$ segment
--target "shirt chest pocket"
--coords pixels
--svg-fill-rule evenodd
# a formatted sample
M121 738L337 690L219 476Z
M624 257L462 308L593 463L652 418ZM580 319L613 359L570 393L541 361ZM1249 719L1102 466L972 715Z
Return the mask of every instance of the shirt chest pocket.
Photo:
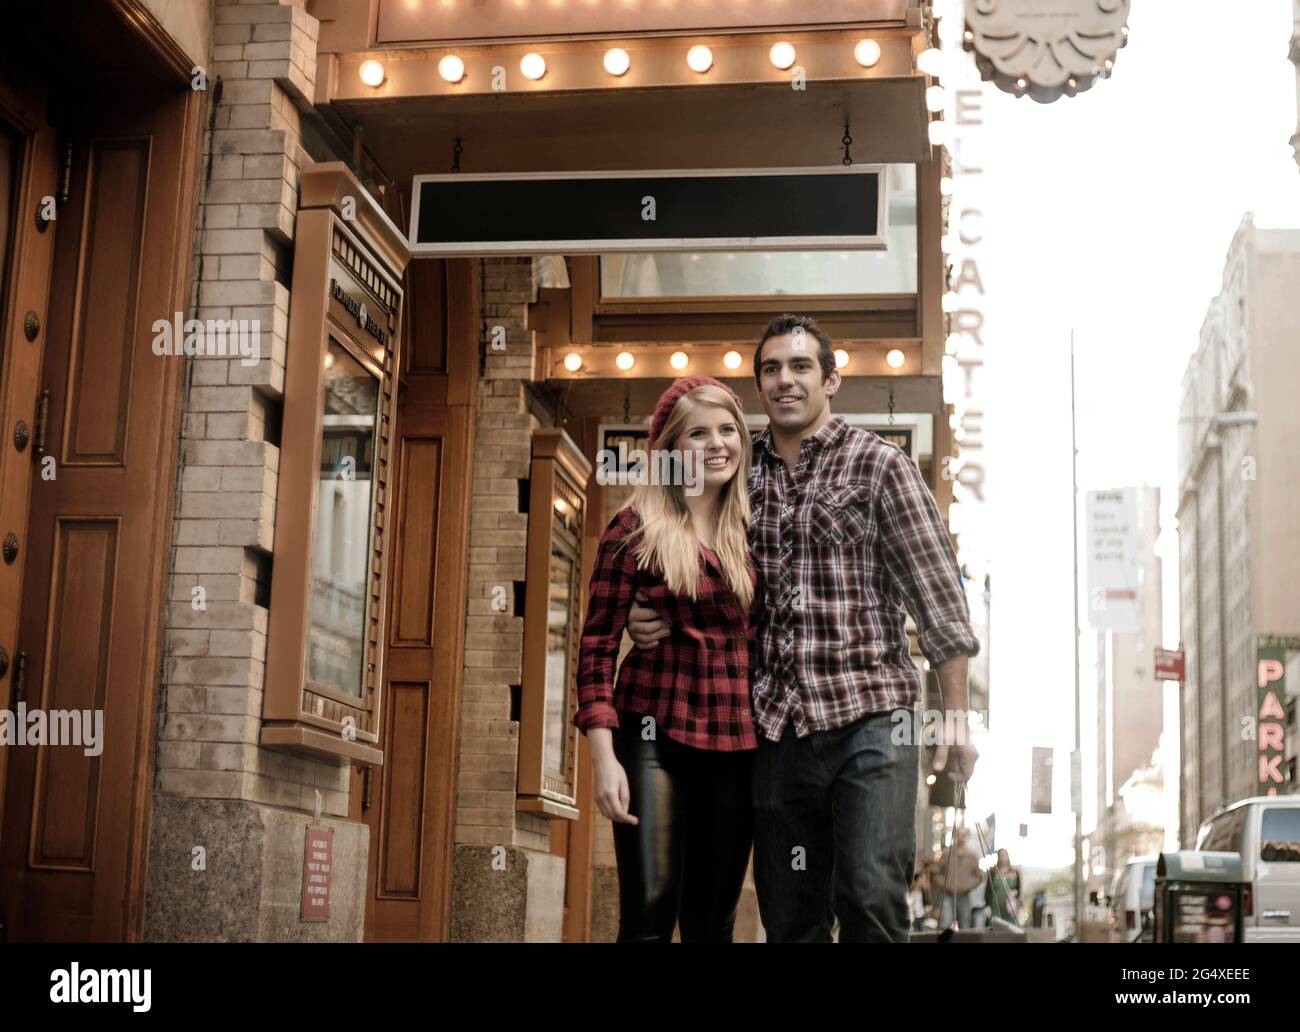
M874 521L869 507L870 493L866 485L848 484L829 487L818 491L812 500L809 514L811 540L820 548L833 550L859 547L874 534Z

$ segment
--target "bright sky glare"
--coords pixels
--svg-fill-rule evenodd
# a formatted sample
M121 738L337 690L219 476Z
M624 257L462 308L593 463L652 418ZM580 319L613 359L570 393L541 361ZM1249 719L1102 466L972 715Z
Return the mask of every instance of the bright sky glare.
M1165 646L1177 646L1176 421L1181 378L1211 298L1218 292L1229 241L1248 210L1260 227L1300 227L1300 176L1288 142L1297 125L1295 68L1286 58L1293 25L1290 0L1142 0L1132 5L1129 44L1119 52L1112 77L1084 93L1046 105L1004 94L986 83L976 153L985 172L979 190L984 239L979 249L987 365L983 383L988 478L984 522L993 577L991 733L971 788L970 821L997 810L999 841L1020 865L1061 866L1073 862L1068 766L1073 737L1069 337L1076 331L1080 491L1151 483L1162 488ZM1084 750L1083 789L1085 834L1095 820L1095 639L1086 626L1081 640ZM1029 816L1030 749L1035 745L1056 747L1057 773L1052 816ZM1177 750L1177 695L1166 693L1166 741ZM1031 826L1028 840L1016 836L1021 822Z

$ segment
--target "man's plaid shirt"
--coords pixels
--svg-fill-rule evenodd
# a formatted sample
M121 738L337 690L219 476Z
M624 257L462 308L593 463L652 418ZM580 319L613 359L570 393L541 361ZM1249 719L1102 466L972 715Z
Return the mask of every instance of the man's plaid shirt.
M936 503L916 464L897 446L835 417L802 443L798 465L791 471L773 448L769 430L757 435L749 486L752 514L750 537L753 559L767 586L765 614L758 631L759 657L752 687L756 720L765 737L777 741L789 721L799 736L843 726L866 714L916 706L921 676L910 658L904 605L915 619L920 649L933 666L955 655L979 653L956 560Z

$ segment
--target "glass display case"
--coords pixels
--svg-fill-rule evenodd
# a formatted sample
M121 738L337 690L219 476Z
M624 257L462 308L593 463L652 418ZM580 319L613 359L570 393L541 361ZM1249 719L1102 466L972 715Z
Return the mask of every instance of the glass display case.
M568 435L558 429L540 429L533 435L530 485L527 572L520 717L520 749L518 783L518 808L576 819L577 731L572 722L577 706L576 680L577 652L583 614L584 591L580 578L586 485L591 466Z

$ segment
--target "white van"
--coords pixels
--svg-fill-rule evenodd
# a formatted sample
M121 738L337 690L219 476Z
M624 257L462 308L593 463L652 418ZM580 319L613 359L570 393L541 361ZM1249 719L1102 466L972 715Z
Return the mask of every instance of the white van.
M1300 942L1300 795L1253 797L1231 804L1201 825L1195 845L1197 851L1239 852L1243 862L1243 874L1247 883L1243 902L1244 936L1246 942Z
M1154 893L1157 859L1154 855L1129 859L1115 874L1109 895L1109 902L1114 921L1115 942L1136 942L1143 930L1143 916L1152 912L1154 907Z

